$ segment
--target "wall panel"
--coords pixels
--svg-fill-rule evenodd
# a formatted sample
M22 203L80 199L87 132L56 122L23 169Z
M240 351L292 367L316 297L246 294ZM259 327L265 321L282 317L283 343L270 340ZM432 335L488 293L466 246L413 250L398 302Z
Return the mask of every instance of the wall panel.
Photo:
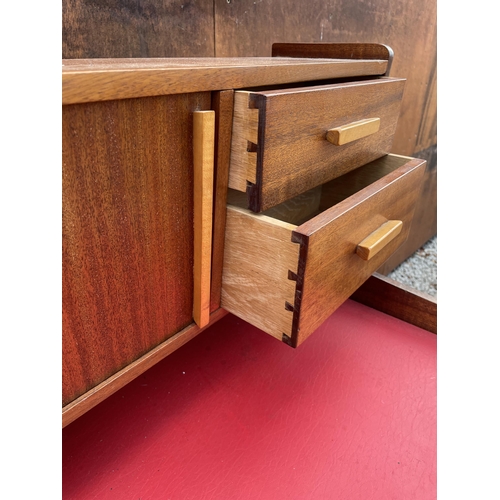
M214 38L213 5L211 1L197 0L106 0L102 1L90 0L62 0L62 35L63 59L96 58L165 57L202 57L214 55Z

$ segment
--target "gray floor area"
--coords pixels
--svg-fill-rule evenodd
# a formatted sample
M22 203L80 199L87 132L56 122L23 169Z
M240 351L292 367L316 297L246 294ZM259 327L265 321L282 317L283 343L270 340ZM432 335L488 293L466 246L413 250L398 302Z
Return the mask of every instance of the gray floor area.
M388 276L392 279L433 296L437 298L437 236L435 236L405 261L392 271Z

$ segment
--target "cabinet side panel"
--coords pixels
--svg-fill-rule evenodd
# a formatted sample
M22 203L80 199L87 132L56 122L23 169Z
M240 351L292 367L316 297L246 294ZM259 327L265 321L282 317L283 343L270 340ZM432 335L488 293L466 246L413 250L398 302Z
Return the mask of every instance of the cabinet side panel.
M63 274L63 407L192 322L193 294L193 217L192 110L210 109L210 93L200 93L63 106L63 207L62 222L63 244L62 252Z

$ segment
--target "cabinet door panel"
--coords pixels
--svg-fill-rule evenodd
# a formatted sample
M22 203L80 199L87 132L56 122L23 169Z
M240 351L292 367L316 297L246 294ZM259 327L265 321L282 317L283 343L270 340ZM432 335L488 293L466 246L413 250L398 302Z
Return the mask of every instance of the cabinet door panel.
M193 292L193 222L192 110L210 109L210 93L186 94L63 106L63 368L63 406L81 395L192 322Z

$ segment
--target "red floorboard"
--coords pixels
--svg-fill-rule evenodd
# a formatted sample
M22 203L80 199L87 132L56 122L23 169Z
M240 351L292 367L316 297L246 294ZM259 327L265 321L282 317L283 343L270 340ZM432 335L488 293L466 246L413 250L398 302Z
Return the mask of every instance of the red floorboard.
M293 349L231 315L227 316L63 430L63 499L280 500L362 499L367 500L428 500L436 498L436 336L349 300L297 349Z

